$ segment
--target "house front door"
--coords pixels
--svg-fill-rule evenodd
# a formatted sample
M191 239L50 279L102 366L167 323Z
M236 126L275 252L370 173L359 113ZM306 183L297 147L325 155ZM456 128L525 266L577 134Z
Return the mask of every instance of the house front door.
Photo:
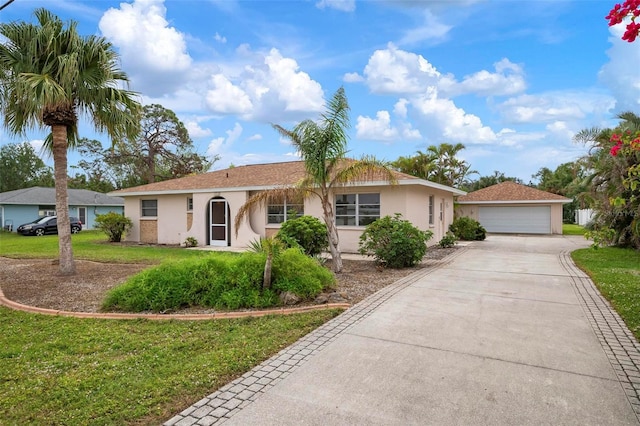
M87 222L87 208L85 207L78 207L78 218L82 224L84 230L85 229L90 229Z
M227 201L221 198L218 198L210 200L210 245L215 246L229 246L229 210Z

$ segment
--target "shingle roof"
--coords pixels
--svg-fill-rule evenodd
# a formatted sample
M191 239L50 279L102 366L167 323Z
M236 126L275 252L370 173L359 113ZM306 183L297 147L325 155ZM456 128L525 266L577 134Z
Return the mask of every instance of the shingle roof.
M571 200L562 196L523 185L510 181L506 181L501 183L472 192L464 196L458 197L458 202L463 204L477 202L496 202L515 201L534 202L538 201L561 202L570 202Z
M0 204L17 204L32 205L55 204L55 188L37 187L27 188L0 193ZM124 198L110 196L103 193L81 189L68 189L69 205L84 206L124 206Z
M202 190L211 190L222 191L243 188L264 189L297 184L305 175L304 162L300 161L249 165L233 167L226 169L159 182L128 188L112 192L112 194L123 196L145 193L161 193L184 192ZM399 172L394 172L397 180L406 182L413 181L427 182L413 176ZM436 188L447 189L457 194L461 194L464 192L433 183L427 183Z

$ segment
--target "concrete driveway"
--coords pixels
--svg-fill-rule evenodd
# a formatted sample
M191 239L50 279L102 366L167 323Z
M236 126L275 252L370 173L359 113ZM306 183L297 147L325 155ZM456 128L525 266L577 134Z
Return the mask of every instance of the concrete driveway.
M437 268L411 277L363 302L244 376L170 420L167 424L210 424L223 421L227 425L294 425L359 424L363 425L446 424L522 425L526 424L625 425L639 424L640 405L635 405L640 387L640 376L623 368L604 339L603 334L621 332L625 330L600 330L595 313L585 300L599 295L585 296L579 286L591 283L568 260L567 252L589 244L581 237L528 237L491 235L486 241L472 243ZM633 339L623 345L631 364L640 367L640 346Z

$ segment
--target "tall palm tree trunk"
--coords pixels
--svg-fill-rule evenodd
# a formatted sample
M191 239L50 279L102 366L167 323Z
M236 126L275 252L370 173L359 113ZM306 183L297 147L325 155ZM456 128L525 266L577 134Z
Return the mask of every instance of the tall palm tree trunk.
M52 125L52 150L54 162L54 170L56 197L56 207L57 223L59 243L59 268L61 273L65 275L71 275L76 273L71 242L70 219L69 220L67 181L67 128L63 125Z
M329 248L332 259L332 268L333 272L338 273L342 272L343 264L339 247L339 239L331 204L328 198L328 195L323 195L322 198L323 217L326 225L329 239Z

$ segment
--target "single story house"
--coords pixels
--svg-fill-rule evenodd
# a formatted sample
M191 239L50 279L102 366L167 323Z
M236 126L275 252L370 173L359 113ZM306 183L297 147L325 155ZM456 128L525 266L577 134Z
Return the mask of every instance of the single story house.
M571 203L571 199L510 181L506 181L495 185L471 192L466 195L458 197L456 212L457 216L466 216L477 220L490 233L548 234L562 234L562 204Z
M283 200L277 203L255 208L241 224L238 230L232 229L237 212L252 195L262 191L296 184L306 175L303 161L288 162L242 166L119 190L111 193L125 199L125 215L133 221L133 229L125 238L130 241L165 244L183 244L188 237L194 237L202 245L246 248L252 241L275 234L282 223L293 214L304 214L322 218L322 209L318 197L310 197L302 201ZM431 230L434 235L430 243L437 243L445 234L453 218L453 196L466 194L465 192L396 171L397 184L393 185L383 180L354 182L336 189L333 195L333 204L340 241L340 249L345 252L357 252L359 240L365 225L380 217L399 213L421 230Z
M20 225L34 220L39 217L55 215L55 188L37 187L27 188L0 193L0 222L4 228L14 230ZM83 229L92 229L95 223L95 217L100 214L104 214L109 212L124 213L124 199L89 190L79 189L68 189L69 207L69 215L80 219L83 225Z

